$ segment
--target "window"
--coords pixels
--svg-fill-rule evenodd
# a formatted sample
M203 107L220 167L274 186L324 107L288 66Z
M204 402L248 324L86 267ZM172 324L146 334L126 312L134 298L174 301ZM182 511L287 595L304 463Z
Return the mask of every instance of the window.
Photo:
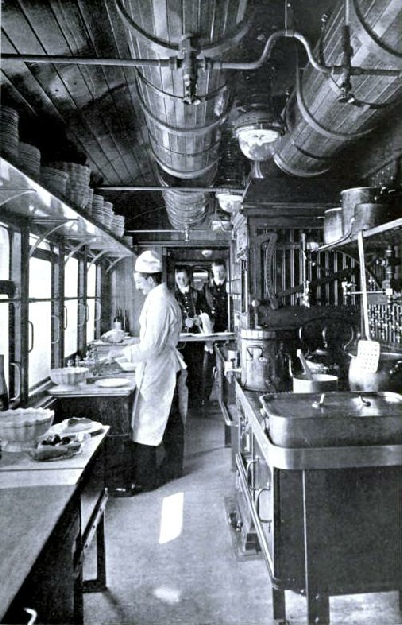
M0 222L0 352L4 357L4 366L6 382L9 388L8 369L9 371L9 352L8 348L9 344L9 278L10 252L8 227L3 223Z
M78 312L79 308L78 301L78 279L79 263L76 258L72 257L67 260L65 266L64 281L64 327L65 331L64 348L64 357L67 358L76 353L78 348Z
M52 270L51 253L49 245L42 242L29 260L29 293L28 316L28 378L30 391L47 378L51 367L51 342L52 312L51 308L52 290ZM35 242L37 237L31 236L30 241L32 246Z

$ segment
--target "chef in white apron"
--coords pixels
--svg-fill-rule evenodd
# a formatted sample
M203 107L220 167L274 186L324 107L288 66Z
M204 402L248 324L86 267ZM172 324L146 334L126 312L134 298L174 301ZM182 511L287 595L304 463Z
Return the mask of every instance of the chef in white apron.
M169 415L175 388L177 374L185 365L176 347L178 343L182 318L180 307L162 279L162 259L154 252L149 250L142 253L136 260L134 277L136 288L144 293L146 297L139 319L140 328L139 342L124 349L122 353L127 360L133 363L138 363L135 370L135 379L137 387L136 398L133 411L132 438L134 445L134 469L135 493L151 490L157 486L156 463L156 449L161 443Z

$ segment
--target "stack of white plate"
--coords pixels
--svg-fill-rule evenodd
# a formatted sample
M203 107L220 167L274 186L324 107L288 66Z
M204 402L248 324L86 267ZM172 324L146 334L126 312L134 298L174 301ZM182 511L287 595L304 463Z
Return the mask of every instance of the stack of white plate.
M95 219L101 223L103 223L103 210L104 200L103 196L101 196L97 194L93 194L92 205L92 215Z
M113 203L108 201L104 201L103 209L104 217L103 224L104 222L105 227L109 229L111 228L114 214L113 207Z
M53 166L69 174L69 180L67 187L66 197L69 202L81 208L84 208L88 202L89 194L89 184L91 171L89 167L81 165L77 163L67 162L55 162Z
M112 230L116 236L121 237L124 235L125 223L125 217L121 215L114 214L113 217L112 226Z
M3 155L12 159L17 160L18 156L19 130L18 131L19 117L18 112L12 108L5 106L0 106L0 148Z
M50 191L55 194L59 196L66 196L67 185L69 178L69 174L53 167L45 166L40 167L40 181L43 186Z
M40 174L40 163L41 155L40 150L36 147L30 144L19 142L18 151L18 163L26 174L31 175L36 178L39 178Z

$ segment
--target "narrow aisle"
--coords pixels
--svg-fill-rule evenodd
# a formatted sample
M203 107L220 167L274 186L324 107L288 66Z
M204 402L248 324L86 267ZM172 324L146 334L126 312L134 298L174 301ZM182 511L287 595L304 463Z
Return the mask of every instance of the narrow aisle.
M107 542L107 571L108 589L105 593L85 595L85 625L271 625L271 614L269 578L263 560L238 561L233 550L231 532L227 524L224 498L233 494L235 477L231 470L231 449L224 447L223 424L216 411L210 411L209 416L190 416L187 425L185 471L184 477L153 492L130 498L109 499L106 522Z
M231 449L224 446L223 424L213 403L204 416L201 412L190 415L187 425L184 477L168 484L158 490L131 498L111 498L108 503L106 523L107 592L84 595L85 625L279 625L272 618L271 589L268 572L263 559L237 559L232 543L232 531L228 526L224 500L234 494L235 475L231 470ZM398 608L398 593L365 594L330 598L332 625L402 625ZM288 625L307 625L306 598L292 592L286 592Z

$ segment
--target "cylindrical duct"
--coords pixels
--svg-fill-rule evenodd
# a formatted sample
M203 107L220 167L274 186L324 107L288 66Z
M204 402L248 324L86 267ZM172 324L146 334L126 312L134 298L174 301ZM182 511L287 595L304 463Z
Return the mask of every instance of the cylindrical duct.
M329 76L308 65L299 81L297 89L287 106L287 134L276 142L274 148L274 158L276 165L288 174L305 177L318 175L330 169L334 163L334 157L347 142L354 141L371 130L375 118L385 112L378 106L392 101L402 93L401 78L382 75L353 75L351 79L351 92L357 105L341 102L343 76L339 75ZM402 40L400 34L402 7L400 0L350 0L350 26L352 53L351 64L355 67L382 69L402 69ZM345 22L345 3L341 1L329 20L320 48L326 65L339 65L343 63L342 39ZM366 104L373 105L378 108L372 108Z
M219 155L220 127L225 120L231 105L231 89L226 75L220 71L209 69L199 69L197 75L196 93L198 105L184 103L186 92L182 71L164 67L143 67L137 71L137 86L149 133L151 150L160 168L180 184L181 179L197 181L208 178L210 184L215 174ZM246 0L227 0L223 3L218 3L214 0L178 0L175 11L169 11L166 3L159 0L119 0L124 7L122 14L128 26L131 53L134 58L152 58L181 57L183 39L191 35L191 43L195 48L195 55L200 51L210 58L230 59L232 54L236 56L238 43L247 31L249 17ZM208 195L201 197L199 193L167 191L163 193L171 223L180 230L202 220L209 200Z

